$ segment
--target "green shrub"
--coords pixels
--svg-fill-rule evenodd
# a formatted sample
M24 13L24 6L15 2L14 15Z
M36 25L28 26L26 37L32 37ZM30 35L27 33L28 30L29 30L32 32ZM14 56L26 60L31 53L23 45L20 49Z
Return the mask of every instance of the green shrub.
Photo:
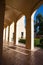
M34 41L34 45L36 46L40 44L40 39L39 38L35 38Z
M43 38L40 39L40 44L42 44L43 46Z
M26 39L19 39L19 41L18 42L26 44L24 43L26 43Z

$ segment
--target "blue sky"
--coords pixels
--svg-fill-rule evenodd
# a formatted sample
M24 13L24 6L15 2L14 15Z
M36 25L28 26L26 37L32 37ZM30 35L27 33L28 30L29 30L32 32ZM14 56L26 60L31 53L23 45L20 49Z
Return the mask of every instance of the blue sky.
M26 27L26 16L24 19L24 24Z
M41 5L37 10L34 16L34 20L36 20L36 16L41 13L43 16L43 5Z
M36 20L36 16L39 14L42 14L43 17L43 5L41 5L37 10L34 16L34 20ZM24 21L25 27L26 25L26 18L25 16Z

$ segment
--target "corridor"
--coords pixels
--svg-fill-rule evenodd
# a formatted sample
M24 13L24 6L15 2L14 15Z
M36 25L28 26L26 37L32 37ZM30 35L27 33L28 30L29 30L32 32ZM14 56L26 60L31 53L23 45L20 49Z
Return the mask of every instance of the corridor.
M33 12L34 14L36 10L42 5L43 5L43 0L0 0L0 65L43 65L43 49L39 49L34 51L34 40L33 36L34 38L33 29L34 25L33 24L34 20L33 19ZM21 40L22 37L24 41L25 38L26 43L24 48L22 47L17 46L18 44L19 38ZM26 26L24 28L24 24L25 22ZM3 42L3 40L6 40L6 42ZM10 45L9 43L14 43ZM22 17L23 17L24 17L23 19ZM21 21L21 17L22 19ZM3 34L4 32L4 36ZM3 61L2 59L3 57Z
M25 49L21 47L13 46L15 47L8 47L7 45L5 46L4 44L3 49L3 65L43 65L43 49L40 49L36 51L32 51L32 52Z

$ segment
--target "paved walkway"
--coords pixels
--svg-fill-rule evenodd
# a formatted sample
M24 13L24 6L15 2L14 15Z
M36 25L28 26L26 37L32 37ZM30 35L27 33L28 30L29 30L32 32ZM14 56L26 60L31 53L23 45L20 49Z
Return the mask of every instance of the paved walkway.
M7 45L3 47L3 65L43 65L43 49L40 49L36 51L31 52L27 50L17 47L8 47Z

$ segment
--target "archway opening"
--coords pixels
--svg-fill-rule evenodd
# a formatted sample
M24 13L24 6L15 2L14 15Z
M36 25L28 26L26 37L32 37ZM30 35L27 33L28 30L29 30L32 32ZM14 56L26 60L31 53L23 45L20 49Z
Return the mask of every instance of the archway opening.
M16 30L16 45L21 45L25 46L26 44L26 18L27 17L23 16L17 21Z
M43 48L43 5L42 5L37 9L35 10L31 17L31 49L34 49L34 47L39 47Z
M4 41L3 45L8 45L7 43L8 41L8 26L4 28L3 31L3 43ZM5 43L6 40L6 44Z
M9 39L10 44L9 42L9 46L13 46L14 38L14 34L13 36L14 32L14 21L13 21L10 26L10 30Z
M14 29L14 20L10 25L4 28L3 33L3 43L4 41L3 45L4 45L12 46L13 44L14 38L13 40L14 35L13 37ZM6 44L4 44L4 43L5 43Z

